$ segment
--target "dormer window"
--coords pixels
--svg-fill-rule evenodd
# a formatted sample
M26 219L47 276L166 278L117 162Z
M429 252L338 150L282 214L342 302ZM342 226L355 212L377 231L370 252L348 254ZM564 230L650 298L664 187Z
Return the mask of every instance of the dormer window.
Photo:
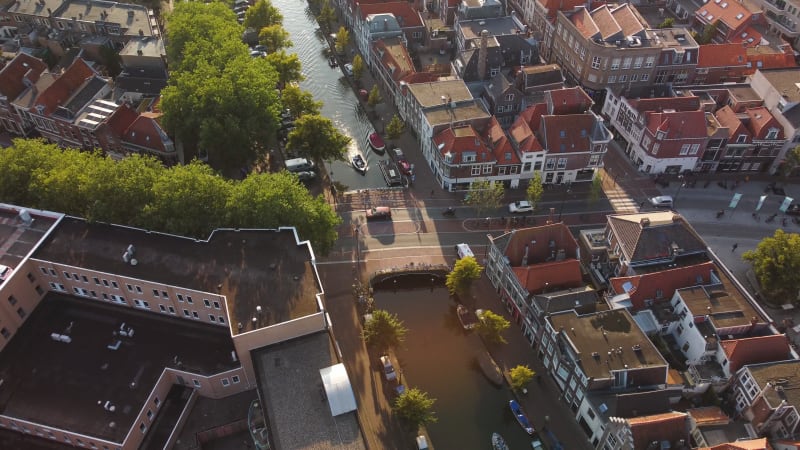
M666 136L666 132L662 131L658 131L656 135L656 139L659 140L663 140Z
M453 155L452 153L448 151L448 152L444 154L444 158L446 163L452 163L453 159Z
M514 99L514 94L506 94L505 97L505 101L510 102L512 102Z
M747 135L745 134L739 134L737 137L736 143L739 144L741 144L746 143L747 137Z
M779 130L775 128L770 128L766 136L766 139L770 140L774 140L778 138L778 134Z

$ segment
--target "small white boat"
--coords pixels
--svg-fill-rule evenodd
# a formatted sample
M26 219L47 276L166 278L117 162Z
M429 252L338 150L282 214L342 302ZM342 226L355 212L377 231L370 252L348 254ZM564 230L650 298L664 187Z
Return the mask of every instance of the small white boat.
M351 157L351 164L355 170L363 174L367 171L367 163L359 152Z
M493 433L491 438L492 444L494 450L509 450L509 448L505 442L505 441L499 433Z
M457 308L457 312L459 320L462 326L465 330L469 330L473 329L476 325L478 320L474 313L473 313L467 308L463 304L458 304Z

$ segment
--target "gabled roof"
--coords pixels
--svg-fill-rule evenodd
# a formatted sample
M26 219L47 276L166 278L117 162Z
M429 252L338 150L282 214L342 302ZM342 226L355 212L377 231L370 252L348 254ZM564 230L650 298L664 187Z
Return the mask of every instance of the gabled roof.
M749 118L748 127L754 139L766 139L766 137L770 128L777 129L778 131L776 139L783 139L783 128L779 123L772 115L766 107L760 106L761 107L749 108L744 112Z
M695 15L702 23L712 23L719 20L726 24L730 31L736 30L751 20L752 14L744 5L735 0L709 0L696 10Z
M489 148L493 153L498 165L509 165L518 164L521 162L517 153L516 153L502 127L494 116L492 116L486 129L483 137Z
M127 129L123 137L123 142L131 144L140 147L154 150L160 152L167 152L166 143L172 142L157 120L161 117L161 113L148 113L141 113L132 124Z
M746 143L753 141L749 131L735 113L730 106L726 105L714 113L714 115L721 126L729 128L729 137L734 138L740 135L746 135L747 137ZM737 143L735 139L732 143Z
M380 57L380 63L386 70L394 81L397 82L413 73L414 73L414 64L405 46L399 38L376 39L372 44Z
M633 436L633 446L634 450L649 450L652 442L656 441L660 442L667 441L674 444L681 440L685 443L689 443L689 434L690 428L689 421L689 417L686 413L678 412L670 412L661 414L632 418L627 420Z
M603 39L607 41L616 36L620 36L623 30L611 12L611 8L607 5L602 5L591 11L591 16L600 32Z
M553 256L552 251L564 250L565 257L569 259L577 259L578 244L568 227L562 223L555 223L541 226L519 229L512 232L506 246L501 250L511 266L521 266L526 252L528 256L528 264L543 263Z
M391 14L396 18L401 28L418 27L424 26L418 11L414 9L413 4L405 1L398 2L392 2L369 4L360 4L359 8L362 20L366 20L369 15L376 15Z
M545 103L537 103L527 108L520 113L518 117L509 129L509 134L517 144L517 148L519 152L541 152L543 149L535 134L539 129L542 116L546 113L547 107Z
M662 131L666 133L668 139L675 139L680 138L689 139L696 138L698 139L707 137L707 133L705 111L696 111L649 112L646 112L646 127L654 134L658 131Z
M627 293L635 311L645 307L645 300L662 300L667 301L671 300L676 289L692 286L711 283L711 272L715 267L714 263L709 261L704 263L674 268L666 270L625 277L616 277L609 280L611 287L616 294Z
M785 335L780 335L773 335L721 341L721 345L729 361L731 373L735 372L744 365L781 361L791 359L788 341Z
M725 425L729 424L731 420L729 416L722 411L718 406L707 406L705 407L693 408L686 411L692 418L698 427L708 426Z
M502 95L510 88L514 89L517 94L521 94L506 77L506 75L499 71L495 76L491 78L489 82L485 87L485 91L493 98L497 98Z
M712 68L747 67L746 50L741 44L735 43L725 43L723 44L708 44L699 46L698 55L697 68Z
M643 32L645 28L643 24L639 20L631 7L628 3L623 3L618 6L611 9L611 13L617 23L622 29L624 35L629 36L636 35Z
M542 0L541 2L544 7L547 11L547 18L555 18L557 11L561 11L565 12L573 10L577 7L582 6L586 4L586 0Z
M77 58L46 90L39 95L34 104L34 108L42 107L42 115L49 116L60 104L65 104L75 91L81 87L87 79L97 74L82 58Z
M518 75L524 78L524 88L531 88L539 86L545 86L557 83L563 83L564 79L560 67L556 64L546 64L548 65L526 66L520 68Z
M748 48L755 48L761 45L762 38L762 34L758 31L752 27L747 27L743 31L729 37L729 42L738 44Z
M591 146L591 137L596 121L596 117L591 114L568 114L566 115L546 115L542 117L542 121L540 129L543 135L539 136L544 146L551 155L555 156L560 153L581 152L586 152L590 150Z
M576 12L569 17L569 19L585 39L593 39L600 35L600 30L589 12L584 8L578 8Z
M590 96L584 90L579 87L566 88L551 90L545 92L545 100L549 107L548 114L558 115L561 114L578 114L586 112L594 103Z
M672 255L688 254L705 251L706 247L704 242L691 230L683 217L672 212L654 212L648 213L617 215L611 215L607 217L609 227L618 241L622 251L631 263L656 259L668 258Z
M0 95L5 96L9 102L13 102L24 90L28 88L28 84L35 84L42 72L47 71L47 65L38 59L25 53L18 53L7 65L0 70Z
M441 147L439 151L444 160L449 154L452 158L449 163L456 165L465 163L464 158L465 154L474 154L475 158L474 163L480 163L491 162L495 161L494 154L486 147L480 135L471 125L461 126L462 127L447 128L434 137L434 141L438 147Z
M539 293L545 288L562 288L577 287L582 285L582 279L580 263L577 259L568 259L562 261L538 264L524 267L513 267L512 269L519 280L523 288L532 293Z
M773 448L768 442L767 438L756 438L758 439L743 440L739 440L735 442L721 444L710 447L700 447L696 450L772 450Z
M121 139L126 131L138 117L138 113L131 108L127 104L123 104L115 110L107 120L106 123L113 135Z

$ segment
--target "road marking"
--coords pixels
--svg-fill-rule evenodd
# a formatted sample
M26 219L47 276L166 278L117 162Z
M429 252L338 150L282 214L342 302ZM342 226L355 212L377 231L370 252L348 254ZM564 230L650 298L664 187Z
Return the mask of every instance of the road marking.
M617 188L605 190L605 193L612 207L616 213L639 213L639 206L624 190Z

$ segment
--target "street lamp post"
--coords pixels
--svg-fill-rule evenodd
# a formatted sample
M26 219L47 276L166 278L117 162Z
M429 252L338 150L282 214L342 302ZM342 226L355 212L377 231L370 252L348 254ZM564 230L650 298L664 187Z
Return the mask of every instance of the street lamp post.
M567 188L562 199L562 200L559 212L558 222L561 222L563 210L567 196L567 195L571 193L571 182L567 182Z
M685 186L686 182L684 182L684 176L682 175L678 175L679 185L673 197L673 206L675 205L674 204L677 200L682 188Z

